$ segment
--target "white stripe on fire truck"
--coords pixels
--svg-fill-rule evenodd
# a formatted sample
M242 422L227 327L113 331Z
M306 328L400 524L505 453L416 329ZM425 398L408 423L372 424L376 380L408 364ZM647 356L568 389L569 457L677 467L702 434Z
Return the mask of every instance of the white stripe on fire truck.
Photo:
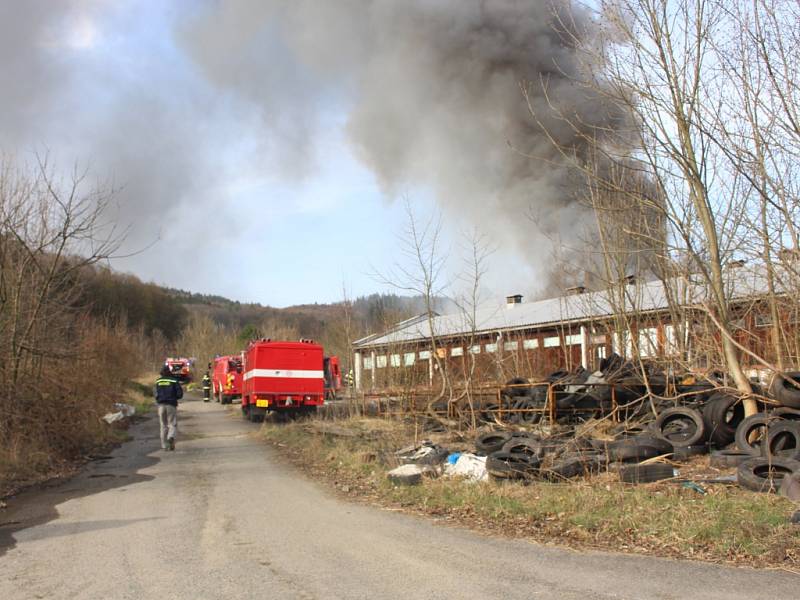
M247 380L254 377L281 378L319 378L319 379L323 378L323 370L296 370L288 369L284 370L266 369L253 369L244 373L244 379Z

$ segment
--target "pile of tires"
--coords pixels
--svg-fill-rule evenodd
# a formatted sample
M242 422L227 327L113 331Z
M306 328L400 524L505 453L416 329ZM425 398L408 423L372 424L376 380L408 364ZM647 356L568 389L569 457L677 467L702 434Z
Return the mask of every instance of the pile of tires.
M509 380L501 390L501 403L485 405L481 413L481 419L486 423L493 423L503 425L513 425L532 426L539 422L543 416L547 398L547 386L543 385L534 386L529 383L527 379L517 377Z
M712 466L721 466L736 467L737 482L745 489L760 492L774 492L779 490L784 481L800 477L800 409L780 407L770 411L755 414L741 420L734 433L735 448L731 448L717 452L712 455Z
M476 454L487 456L486 467L489 477L495 480L528 479L536 476L544 453L544 448L536 436L523 432L498 431L485 433L479 436L475 442Z

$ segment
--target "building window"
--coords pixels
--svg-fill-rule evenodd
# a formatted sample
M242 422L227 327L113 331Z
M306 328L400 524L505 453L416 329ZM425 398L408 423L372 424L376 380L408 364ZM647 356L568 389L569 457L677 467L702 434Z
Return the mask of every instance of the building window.
M387 359L386 355L377 355L376 358L376 367L379 368L385 368L387 365Z
M485 351L488 353L495 353L497 350L497 345L496 343L492 343L490 344L486 344L485 347Z
M549 337L544 337L544 348L551 347L560 347L560 338L557 336L553 336Z
M773 324L771 315L757 315L755 318L755 323L756 327L769 327Z
M417 355L413 352L409 353L405 353L404 356L404 363L406 367L414 365L416 356Z
M401 364L400 354L392 354L390 357L390 366L393 367L399 367Z
M597 346L595 350L597 359L601 360L607 358L607 354L605 345L600 345L602 346Z
M578 345L582 343L582 336L579 334L569 335L565 336L565 345Z
M523 340L523 348L527 350L537 349L539 346L539 340L537 339L525 339L527 340Z
M732 330L746 330L746 324L745 319L741 318L737 319L732 320L730 326Z
M363 359L363 367L365 370L369 370L373 369L373 360L371 356L365 356Z
M665 348L665 353L669 355L675 355L678 351L678 347L676 333L675 329L673 325L669 324L664 326Z
M657 345L658 341L657 332L657 328L653 327L640 329L638 333L639 349L639 353L640 357L654 357L657 353Z
M473 345L470 349L470 353L473 354L480 354L481 352L481 348L480 344L476 344L478 345Z
M464 352L464 351L463 347L455 347L451 349L451 356L455 357L459 356L463 356Z
M516 341L511 341L509 342L505 342L504 345L504 350L507 351L514 351L518 349L518 342Z
M429 360L431 357L431 351L421 351L419 352L419 356L420 360Z

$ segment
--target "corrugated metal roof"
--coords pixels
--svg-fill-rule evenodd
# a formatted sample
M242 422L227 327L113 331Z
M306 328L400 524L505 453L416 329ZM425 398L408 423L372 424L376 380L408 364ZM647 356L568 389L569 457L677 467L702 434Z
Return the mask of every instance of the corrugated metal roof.
M647 312L667 309L669 305L666 291L662 282L658 280L623 286L615 289L571 295L531 302L508 305L484 305L475 312L474 319L465 312L434 316L432 323L436 337L462 336L471 332L478 334L499 331L539 328L544 328L550 325L585 322L614 315L613 306L624 306L631 312ZM424 314L381 334L369 336L355 342L354 347L363 348L425 340L431 337L430 322ZM765 276L762 270L742 267L729 271L728 278L732 296L742 298L756 294L763 294L767 289ZM676 286L670 286L674 297L680 297L683 305L696 304L706 297L705 286L700 283L689 283L685 280L676 280Z

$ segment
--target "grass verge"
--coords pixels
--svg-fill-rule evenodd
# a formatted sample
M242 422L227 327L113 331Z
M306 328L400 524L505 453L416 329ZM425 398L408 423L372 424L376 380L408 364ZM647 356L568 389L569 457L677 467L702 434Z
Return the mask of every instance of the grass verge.
M16 437L8 444L0 450L0 499L17 493L23 489L51 480L71 477L88 460L94 455L107 453L110 449L130 439L126 430L129 424L127 420L109 425L98 419L88 430L77 451L61 452L46 446L39 441L28 439L21 435ZM136 410L136 418L148 413L153 404L151 386L142 379L129 381L113 400L133 405Z
M422 514L487 532L580 548L590 548L794 570L800 569L800 527L787 522L794 505L779 496L749 492L734 486L704 484L705 495L670 481L631 487L613 480L611 474L564 484L472 483L448 478L428 479L416 487L394 486L386 480L386 471L396 466L393 453L413 440L414 432L397 423L359 418L332 425L317 421L264 425L264 435L305 471L329 482L346 495ZM459 442L443 444L455 448Z

